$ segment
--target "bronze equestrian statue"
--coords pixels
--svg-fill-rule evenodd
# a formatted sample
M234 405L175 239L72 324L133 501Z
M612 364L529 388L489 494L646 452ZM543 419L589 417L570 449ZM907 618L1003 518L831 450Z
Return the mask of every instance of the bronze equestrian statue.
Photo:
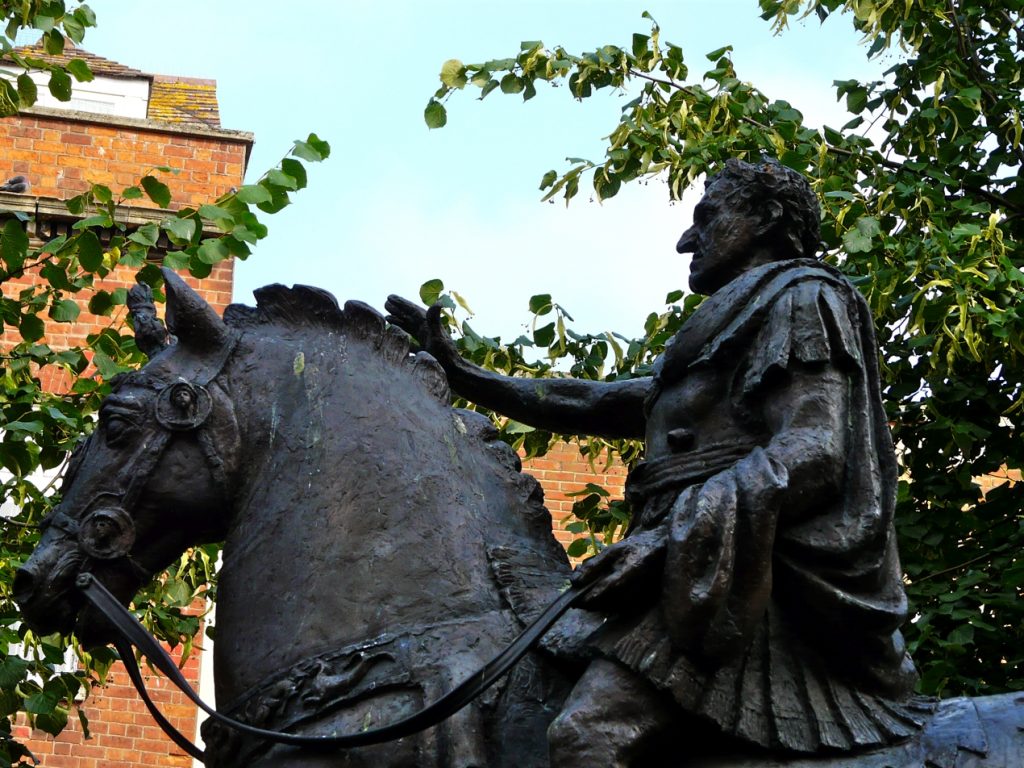
M440 324L439 311L390 297L391 328L373 310L311 288L271 286L258 292L256 309L234 305L220 318L168 270L168 330L160 328L148 297L136 293L132 310L151 362L115 382L94 433L76 454L38 549L18 573L14 591L28 623L44 631L77 629L84 642L107 642L123 622L95 596L98 582L126 604L140 585L192 542L225 539L215 652L217 699L249 735L218 723L206 727L206 765L228 768L359 766L721 768L902 768L1024 765L1024 707L1014 695L937 702L914 695L915 671L899 633L907 611L892 523L897 466L881 403L872 320L863 299L839 273L817 260L819 207L805 179L775 163L729 162L708 188L676 250L693 254L690 288L710 296L667 347L651 377L612 382L505 378L461 360ZM448 407L448 385L461 395L526 423L564 433L644 437L648 452L626 483L635 518L627 536L572 573L552 537L538 487L482 417ZM582 607L504 679L440 724L373 746L326 750L328 734L373 734L451 692L477 688L475 671L514 640L517 652L573 601ZM413 354L397 325L416 337L425 351Z

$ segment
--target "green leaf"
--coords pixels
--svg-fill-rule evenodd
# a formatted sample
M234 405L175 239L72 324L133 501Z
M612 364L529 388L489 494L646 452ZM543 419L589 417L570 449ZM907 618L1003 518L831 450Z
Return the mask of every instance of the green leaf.
M538 316L542 316L551 312L553 308L553 304L551 294L539 294L531 297L529 301L529 311Z
M163 229L167 232L170 240L176 245L186 245L191 242L197 230L197 226L195 220L190 217L188 218L176 218L165 220L162 224Z
M880 233L879 221L872 217L863 217L858 219L854 226L843 235L843 241L846 251L851 254L871 251L873 237Z
M299 189L298 183L296 178L278 169L273 169L268 172L267 177L268 183L290 190L295 190Z
M189 264L189 255L181 251L170 251L165 254L163 261L163 265L177 271L185 270Z
M76 80L80 82L88 82L94 80L94 76L87 62L79 58L74 58L67 65L67 69Z
M48 85L50 93L59 101L66 102L71 99L72 87L71 79L65 70L58 67L51 69Z
M316 135L311 133L305 141L295 140L292 152L296 157L312 162L319 162L326 159L330 153L330 148L327 142L320 140Z
M632 51L634 56L639 58L649 51L650 37L639 33L634 33L632 36Z
M152 247L157 244L159 237L159 226L155 223L151 222L141 226L133 233L129 235L128 240L146 247Z
M110 356L103 352L97 351L93 357L93 363L102 377L107 381L128 369L114 361Z
M491 79L482 87L481 92L479 99L482 100L491 92L495 89L499 87L499 82L495 79Z
M109 292L104 290L99 290L89 299L88 308L91 313L98 316L103 316L109 314L114 305L112 298Z
M706 54L706 58L712 62L716 62L720 59L727 53L733 51L733 45L726 45Z
M24 678L29 668L29 664L26 660L13 656L7 656L0 664L0 689L5 690L10 690L20 683Z
M294 189L299 190L307 187L307 174L305 169L301 162L291 158L286 158L281 161L281 169L286 175L295 180L296 185Z
M230 257L231 254L226 243L220 238L210 238L203 241L196 253L197 258L204 264L213 265L218 263Z
M71 299L61 299L52 306L49 313L51 318L56 322L69 323L74 322L79 318L80 310L78 303Z
M19 322L19 331L23 339L27 341L37 341L44 336L45 330L43 321L36 315L24 315Z
M65 42L64 36L56 28L51 28L43 36L44 47L47 53L52 56L59 56L64 52Z
M259 184L252 185L244 185L238 189L235 195L238 200L247 204L256 204L269 202L274 199L272 193L265 187Z
M445 108L441 103L431 98L424 112L424 119L429 129L435 129L444 127L447 122L447 116Z
M17 77L17 89L22 107L31 107L36 103L38 94L36 85L31 76L27 73L23 73Z
M326 160L330 155L331 149L329 143L321 139L314 133L310 133L307 138L306 142L310 146L319 154L321 160Z
M124 189L122 192L121 196L123 200L129 200L140 199L144 196L142 190L136 186L132 186Z
M58 696L52 692L42 691L27 698L24 705L25 711L31 714L39 715L52 713L59 700Z
M419 296L421 300L425 305L430 306L437 303L444 289L444 283L439 279L433 279L421 284L419 291Z
M75 18L74 15L64 15L62 22L63 27L68 36L76 43L80 43L84 40L85 31L84 26L79 19Z
M509 419L502 430L507 434L525 434L534 432L535 428L529 425L510 419Z
M448 59L442 66L440 74L440 79L443 84L450 88L462 89L467 84L466 69L462 62L457 59Z
M91 189L93 197L100 203L107 204L111 202L113 198L110 188L101 184L94 184Z
M572 558L580 558L585 556L591 552L591 547L592 541L588 538L579 538L572 541L567 549L567 555Z
M14 271L21 267L26 257L29 246L29 238L23 223L16 219L12 218L4 223L3 229L0 241L0 253L8 271Z
M75 223L72 228L75 230L83 230L91 228L108 228L113 227L114 223L109 213L105 211L104 212L87 217Z
M65 200L65 205L69 212L77 216L83 213L87 204L86 195L78 195Z
M553 322L534 330L533 334L533 342L539 347L549 347L554 341L556 334L555 325Z
M94 232L87 230L79 234L77 244L79 262L86 271L93 272L99 270L103 263L103 250L98 238Z
M864 110L867 104L868 93L866 89L862 87L857 87L850 89L847 93L847 109L854 114L858 114Z
M257 206L261 211L268 213L275 213L290 204L290 199L287 191L281 187L275 187L270 190L271 194L271 200L258 203Z
M500 87L503 93L508 94L517 94L523 91L524 86L519 77L512 73L509 73L502 78L500 82Z
M559 176L555 170L549 170L542 178L539 189L544 190L553 185Z
M233 214L225 208L219 206L208 204L199 206L198 213L202 218L213 222L216 226L224 231L230 231L235 225L235 220Z
M149 198L155 203L162 208L166 208L170 205L172 197L169 187L151 175L146 175L141 180L141 185Z
M19 420L10 422L4 425L4 429L11 432L27 432L33 434L40 434L45 430L41 421L29 421Z

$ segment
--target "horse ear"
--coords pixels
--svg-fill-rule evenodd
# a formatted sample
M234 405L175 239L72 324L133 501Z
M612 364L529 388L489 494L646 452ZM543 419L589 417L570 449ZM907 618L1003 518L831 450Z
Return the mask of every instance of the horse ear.
M162 270L167 298L166 320L169 331L177 337L179 342L188 346L203 347L220 345L229 334L228 327L209 304L190 287L179 275L165 266Z

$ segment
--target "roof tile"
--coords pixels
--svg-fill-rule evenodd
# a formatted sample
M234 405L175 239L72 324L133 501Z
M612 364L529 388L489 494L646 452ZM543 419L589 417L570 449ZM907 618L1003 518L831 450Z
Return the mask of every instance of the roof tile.
M151 77L141 71L91 53L81 48L76 47L70 40L65 40L64 50L61 54L55 55L47 54L41 40L35 44L17 47L15 51L22 55L44 59L55 64L64 65L76 58L84 60L89 66L94 75L110 77L138 79Z
M151 88L148 110L148 119L161 122L215 128L220 128L219 108L216 91L216 82L212 80L158 75L154 75Z

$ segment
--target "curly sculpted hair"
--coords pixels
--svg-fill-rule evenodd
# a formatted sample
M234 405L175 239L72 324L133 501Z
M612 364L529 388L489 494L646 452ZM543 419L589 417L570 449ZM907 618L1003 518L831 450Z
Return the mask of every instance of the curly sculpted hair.
M781 206L782 215L775 230L781 244L793 250L797 257L815 258L820 246L820 228L821 214L818 200L804 176L774 160L767 160L754 164L730 158L723 169L709 179L706 185L707 191L715 187L729 199L738 199L747 210L757 211L768 201L774 200Z

